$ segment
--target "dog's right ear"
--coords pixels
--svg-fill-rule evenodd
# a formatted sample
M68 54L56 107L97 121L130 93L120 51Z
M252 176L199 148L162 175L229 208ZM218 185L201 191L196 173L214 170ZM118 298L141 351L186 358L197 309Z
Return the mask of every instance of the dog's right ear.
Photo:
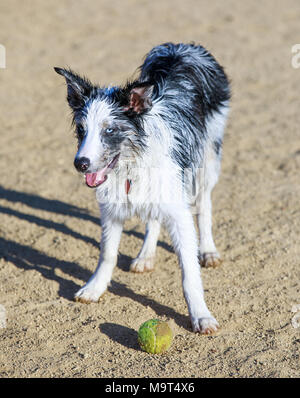
M152 107L152 103L151 98L153 91L153 85L146 83L139 83L134 85L130 88L127 102L128 100L128 105L123 109L126 111L132 111L138 114L148 110Z
M62 68L54 67L54 70L59 74L65 77L67 85L67 99L70 106L73 110L79 109L84 106L85 102L88 98L93 88L91 83L86 79L81 77L70 70L67 70Z

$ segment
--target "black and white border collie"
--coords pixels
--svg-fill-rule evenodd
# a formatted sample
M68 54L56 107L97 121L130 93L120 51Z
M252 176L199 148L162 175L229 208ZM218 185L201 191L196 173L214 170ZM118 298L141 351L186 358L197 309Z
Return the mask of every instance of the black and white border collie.
M229 82L223 69L206 49L199 45L166 43L151 49L140 69L139 77L133 82L129 82L123 87L103 87L92 85L90 81L66 69L55 68L56 72L65 77L67 85L67 100L72 110L78 141L78 149L74 163L77 170L84 175L86 184L95 189L101 212L102 233L100 257L96 271L87 283L75 295L76 300L84 303L97 302L109 284L117 261L119 244L124 221L137 214L146 225L146 232L142 249L129 268L135 273L153 270L156 245L162 223L168 230L182 270L182 285L190 316L193 331L208 334L217 330L218 324L205 303L199 266L217 266L221 261L212 237L211 192L218 179L222 150L223 133L229 108L230 91ZM200 239L198 239L193 220L193 208L197 218Z

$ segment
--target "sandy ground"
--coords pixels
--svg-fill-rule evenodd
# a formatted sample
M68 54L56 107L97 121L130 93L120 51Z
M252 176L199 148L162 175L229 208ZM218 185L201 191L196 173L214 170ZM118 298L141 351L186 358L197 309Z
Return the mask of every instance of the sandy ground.
M74 1L2 0L0 4L0 41L6 48L6 69L0 69L0 159L1 175L0 198L0 304L6 311L6 327L0 328L0 377L299 377L300 328L296 327L298 314L292 311L300 303L299 270L300 203L299 199L300 135L299 89L300 85L300 69L291 67L292 46L299 42L300 4L298 0L275 1L155 0ZM233 95L231 112L225 140L222 175L213 195L215 242L225 261L219 269L202 269L207 304L220 323L220 331L210 337L192 334L182 290L179 266L166 232L161 232L154 272L140 275L129 273L129 264L139 251L145 228L137 218L127 222L121 243L119 261L115 269L111 286L98 304L85 305L73 302L73 295L94 271L98 259L100 230L97 206L93 191L87 188L72 166L76 145L70 125L70 113L65 99L66 91L62 79L52 71L53 66L69 66L101 84L122 83L133 73L145 54L155 45L167 41L200 43L209 49L225 68L232 81ZM153 317L169 320L175 334L173 345L167 354L155 357L143 352L137 346L137 329L142 322Z

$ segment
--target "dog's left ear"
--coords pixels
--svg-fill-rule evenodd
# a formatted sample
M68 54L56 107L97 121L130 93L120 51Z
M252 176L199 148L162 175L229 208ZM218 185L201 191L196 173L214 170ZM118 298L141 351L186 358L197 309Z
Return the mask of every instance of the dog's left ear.
M151 98L153 91L153 85L146 84L142 84L140 85L132 88L129 93L129 105L124 108L125 111L133 111L139 114L151 108L152 106L152 102Z
M86 100L89 96L92 89L92 85L88 80L81 77L70 70L62 69L63 68L54 67L54 70L59 74L65 77L67 85L67 99L71 108L74 110L81 108L84 104Z

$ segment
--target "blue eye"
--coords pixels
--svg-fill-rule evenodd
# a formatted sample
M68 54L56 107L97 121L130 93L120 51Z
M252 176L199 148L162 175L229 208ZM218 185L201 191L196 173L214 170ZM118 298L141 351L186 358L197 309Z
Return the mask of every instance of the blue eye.
M110 134L115 130L112 128L108 128L104 131L108 134Z

